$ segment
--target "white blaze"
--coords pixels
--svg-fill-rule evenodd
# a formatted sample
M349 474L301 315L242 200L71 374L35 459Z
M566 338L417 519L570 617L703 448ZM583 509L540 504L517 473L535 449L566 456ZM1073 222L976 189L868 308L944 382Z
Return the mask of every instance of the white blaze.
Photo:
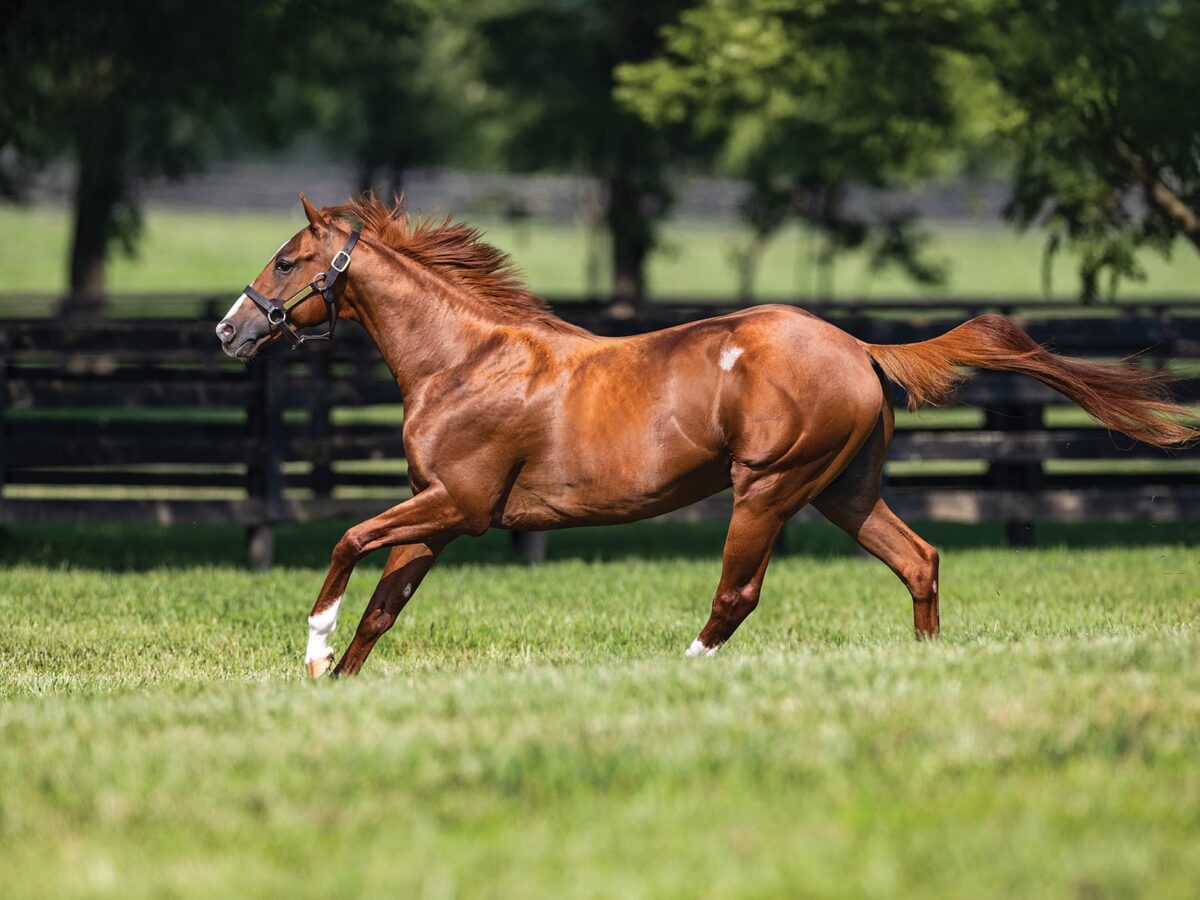
M730 371L737 360L744 352L742 348L736 346L732 346L723 350L719 359L719 365L722 370L726 371Z
M226 320L231 318L235 315L242 305L248 298L246 294L242 293L223 318Z
M305 657L305 662L328 659L334 655L333 650L328 643L328 638L335 629L340 605L343 597L338 597L330 606L315 615L308 617L308 642Z

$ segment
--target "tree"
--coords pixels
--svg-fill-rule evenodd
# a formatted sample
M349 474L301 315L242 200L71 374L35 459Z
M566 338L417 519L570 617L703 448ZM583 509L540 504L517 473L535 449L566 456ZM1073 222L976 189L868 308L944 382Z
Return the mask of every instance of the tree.
M596 176L605 186L604 219L612 242L613 292L616 301L636 305L645 300L645 263L657 239L657 224L669 208L671 196L665 168L673 159L672 131L653 128L614 99L613 71L618 64L648 59L660 49L659 30L685 6L685 0L521 0L505 11L484 18L479 29L486 45L483 75L504 97L496 111L508 121L507 156L519 168L568 167Z
M868 218L848 212L844 199L850 185L886 186L937 170L958 141L963 112L958 103L956 80L964 66L959 49L970 28L970 16L953 0L916 0L910 3L871 0L707 0L664 30L664 52L650 61L618 69L618 97L651 124L665 126L689 122L698 133L721 137L723 167L751 181L743 211L754 235L741 256L743 291L747 292L754 260L773 231L794 215L823 234L825 262L846 248L867 248L875 266L898 264L920 282L939 281L941 270L921 258L923 238L909 213Z
M66 12L58 5L15 0L3 23L3 154L9 176L3 181L10 194L20 192L14 170L35 168L58 156L72 159L76 171L69 273L70 296L77 304L94 304L105 292L105 262L112 246L132 249L141 227L134 178L151 175L177 177L192 169L239 130L276 127L270 102L275 75L286 62L292 37L306 25L306 3L258 4L216 0L203 4L133 0L117 9L101 4L79 4Z
M1170 0L1060 0L1054 4L1032 0L993 0L979 30L977 56L980 66L999 87L1008 107L997 121L996 134L1016 158L1013 195L1007 214L1020 228L1038 224L1048 228L1047 259L1063 247L1078 253L1084 299L1098 296L1104 279L1111 294L1121 278L1144 278L1137 256L1145 249L1168 256L1179 237L1200 251L1200 104L1200 68L1195 57L1200 41L1200 4Z
M337 27L326 32L324 40L315 43L302 68L294 77L294 88L311 111L310 120L339 152L351 154L358 168L358 189L367 191L385 183L385 195L401 194L406 170L415 166L443 163L449 158L469 158L479 142L473 138L474 110L463 87L472 80L470 37L464 12L454 3L445 4L422 0L387 0L364 9L361 15L340 17Z

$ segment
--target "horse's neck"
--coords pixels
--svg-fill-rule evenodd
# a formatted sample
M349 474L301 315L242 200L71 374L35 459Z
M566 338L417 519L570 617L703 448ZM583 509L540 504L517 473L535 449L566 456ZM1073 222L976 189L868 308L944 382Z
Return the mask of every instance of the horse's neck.
M487 307L411 261L380 258L381 254L371 254L377 258L353 275L354 306L361 324L371 336L405 396L411 396L426 379L478 357L484 347L493 341L498 328L512 329L512 323L489 319Z

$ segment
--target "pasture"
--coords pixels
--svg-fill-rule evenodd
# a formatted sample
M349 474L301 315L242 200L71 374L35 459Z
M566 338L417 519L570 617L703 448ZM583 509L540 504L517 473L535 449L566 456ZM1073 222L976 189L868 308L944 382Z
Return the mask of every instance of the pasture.
M512 565L503 533L454 544L356 681L309 683L301 678L305 619L338 525L281 528L278 567L264 574L242 570L240 536L234 529L10 529L0 547L0 861L7 896L474 896L1193 897L1200 871L1200 525L1042 528L1040 550L1000 550L998 529L920 526L942 550L943 639L930 645L913 642L908 595L882 564L853 555L841 534L817 525L791 526L791 552L772 563L760 608L717 658L685 661L680 655L704 620L719 566L721 528L656 524L558 534L543 568ZM382 563L373 556L353 578L334 644L343 649Z
M304 225L298 208L289 214L237 214L161 209L147 210L145 239L136 260L115 256L110 265L110 289L116 293L169 292L233 294L260 271L281 241ZM864 253L850 253L836 261L828 286L833 296L921 299L948 297L1026 298L1044 295L1041 270L1044 235L1035 231L1021 235L1006 227L937 221L928 223L930 256L947 265L947 284L934 288L915 284L894 270L873 271ZM517 228L506 222L464 216L486 232L488 241L510 253L539 294L560 297L584 296L589 291L585 272L590 242L599 255L597 291L609 291L603 238L589 237L586 227L533 220ZM736 225L679 221L666 224L661 247L651 258L647 275L650 296L729 299L736 295L737 281L730 252L747 238L744 229ZM63 209L0 207L0 266L6 273L5 292L61 293L65 287L69 218ZM822 276L814 260L817 245L812 234L794 226L782 231L770 244L762 260L756 285L756 298L766 300L822 297ZM1200 274L1200 256L1182 244L1169 262L1149 253L1142 259L1149 277L1145 283L1122 282L1119 297L1194 297ZM1075 260L1063 252L1052 265L1052 296L1069 300L1079 296ZM178 312L157 302L136 311L142 314L174 314Z

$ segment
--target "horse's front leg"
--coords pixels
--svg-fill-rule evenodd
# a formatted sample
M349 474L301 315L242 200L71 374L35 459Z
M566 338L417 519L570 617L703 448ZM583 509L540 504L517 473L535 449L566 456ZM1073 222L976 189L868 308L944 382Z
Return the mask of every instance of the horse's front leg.
M382 576L363 614L355 634L341 660L331 673L336 677L356 675L360 670L379 638L391 628L444 547L445 543L420 543L394 547L390 554Z
M349 529L334 547L330 569L308 619L308 643L304 660L308 673L313 678L321 677L332 665L334 652L327 642L336 625L339 607L354 565L368 553L386 546L409 545L443 545L457 535L487 529L487 514L470 516L459 508L442 485L435 483L409 500Z

